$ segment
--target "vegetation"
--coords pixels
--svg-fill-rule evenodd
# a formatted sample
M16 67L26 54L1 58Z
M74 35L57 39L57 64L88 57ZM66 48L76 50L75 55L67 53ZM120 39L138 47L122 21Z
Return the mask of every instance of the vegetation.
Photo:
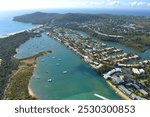
M39 24L50 22L53 18L55 18L60 14L53 13L49 14L47 13L35 12L37 13L30 14L19 16L13 17L15 18L12 20L17 21L28 23Z
M14 17L14 20L17 21L29 23L38 24L53 24L64 27L82 31L87 33L91 36L95 37L101 40L108 41L117 41L122 43L129 47L131 47L137 50L142 51L143 51L150 48L150 22L149 18L142 16L144 17L136 16L127 16L104 14L85 14L73 13L61 14L53 13L49 13L35 12L37 13L28 14L20 16ZM119 37L107 36L99 34L95 31L109 35L118 35L122 37Z
M51 23L49 22L53 21L57 23L63 23L78 22L80 23L92 20L97 19L101 16L97 15L87 14L77 14L77 13L75 14L71 13L63 14L53 13L49 13L35 12L35 13L23 15L22 16L18 16L14 17L14 21L18 21L28 23L38 24L42 24Z
M103 67L100 68L96 71L101 74L101 73L105 73L111 70L112 68L112 66L105 64L104 63Z
M150 65L146 67L146 77L147 81L146 84L149 85L150 85Z
M31 99L35 99L35 98L29 95L28 91L28 87L29 81L33 73L34 68L33 66L27 67L28 66L24 67L23 67L18 70L12 77L10 81L9 85L6 91L4 99L15 100L23 100L27 99L27 100Z
M133 36L135 37L130 37L125 40L123 41L125 42L123 42L126 46L131 47L137 50L143 51L149 48L150 46L150 37L148 36Z
M11 77L5 92L4 99L15 100L24 100L35 99L37 98L33 96L35 95L29 94L28 84L29 86L29 81L31 78L33 74L34 68L36 63L34 62L36 62L36 58L40 56L46 55L52 52L50 51L42 51L37 54L30 57L25 58L21 59L19 59L20 63L19 67L18 68L12 75L12 77Z
M17 33L19 34L12 35L8 37L2 38L0 40L0 57L2 60L2 62L0 66L0 98L1 100L4 94L4 91L6 87L6 86L11 74L12 74L12 71L17 69L19 64L19 61L13 58L13 57L16 53L16 48L17 48L22 44L29 39L32 34L29 33L25 31L26 32Z

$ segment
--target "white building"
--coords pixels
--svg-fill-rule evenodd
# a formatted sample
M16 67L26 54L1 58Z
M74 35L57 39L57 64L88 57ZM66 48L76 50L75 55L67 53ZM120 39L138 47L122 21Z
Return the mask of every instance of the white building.
M135 74L141 75L139 74L145 73L144 69L142 69L132 68L132 72Z
M113 69L107 73L102 76L106 79L111 78L111 75L117 72L122 72L121 68L117 68Z

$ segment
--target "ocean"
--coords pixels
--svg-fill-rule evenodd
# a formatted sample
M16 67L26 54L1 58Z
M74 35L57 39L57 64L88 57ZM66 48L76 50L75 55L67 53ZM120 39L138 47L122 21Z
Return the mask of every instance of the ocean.
M150 14L150 9L142 10L130 10L120 9L121 10L114 9L37 9L39 10L35 9L37 10L32 10L10 11L0 11L0 36L5 36L11 33L13 33L27 29L34 27L33 25L29 23L27 24L22 23L18 22L16 22L12 20L14 16L17 16L30 13L36 12L38 11L52 13L81 13L98 14L100 13L105 14L110 14L121 15L125 15L142 16L148 16L149 18Z
M41 36L43 37L31 39L24 44L19 47L20 53L17 54L17 57L20 58L30 56L44 50L52 50L53 52L52 54L43 56L37 59L37 66L32 79L30 83L31 88L36 95L37 95L38 99L43 99L50 100L54 99L58 100L71 99L95 100L100 98L94 96L95 93L109 99L123 99L111 89L105 81L102 76L98 75L93 69L78 56L61 44L52 38L48 37L44 34ZM38 10L30 10L32 11L20 11L6 12L0 13L0 36L4 36L9 34L34 27L34 25L30 24L21 23L12 21L12 18L15 16L34 12ZM125 15L150 16L149 12L144 10L139 12L135 11L132 12L127 10L108 10L102 9L104 10L97 9L99 10L93 9L94 10L86 9L74 9L70 10L70 9L57 10L53 9L53 10L46 9L44 10L39 10L38 11L58 13L66 13L70 12L75 13L104 13L121 15ZM123 49L128 52L132 52L142 56L142 59L150 59L149 55L150 49L145 52L138 52L124 46L114 43L108 42L106 43L108 46L112 46ZM51 78L52 80L52 84L46 81ZM63 71L68 71L68 74L63 74ZM39 76L39 79L35 78ZM59 64L59 66L56 65Z

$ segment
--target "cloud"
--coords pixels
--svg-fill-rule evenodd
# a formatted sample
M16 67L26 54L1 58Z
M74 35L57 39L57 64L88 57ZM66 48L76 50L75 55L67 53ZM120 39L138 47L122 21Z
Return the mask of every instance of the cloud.
M116 6L120 5L120 1L118 0L108 0L108 3L106 3L110 6Z
M150 7L150 3L141 1L134 1L130 3L132 7Z
M0 0L0 10L17 10L28 9L51 8L132 8L136 7L141 8L150 8L150 0Z
M109 7L107 8L111 7L115 7L120 5L120 1L118 0L104 0L106 1L102 0L90 0L92 1L87 0L87 2L84 2L87 6L92 7L97 7L95 8L100 7L102 8Z

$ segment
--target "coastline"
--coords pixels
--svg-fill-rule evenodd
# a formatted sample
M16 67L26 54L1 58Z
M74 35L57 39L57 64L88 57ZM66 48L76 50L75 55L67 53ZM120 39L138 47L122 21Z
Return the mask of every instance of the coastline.
M43 51L38 53L38 54L35 54L36 55L30 56L30 57L26 57L27 58L19 59L21 61L27 64L32 64L33 67L33 72L32 73L34 73L35 70L36 68L36 60L38 57L43 56L48 54L51 53L52 51L49 50L48 51ZM31 86L30 86L31 84L30 84L30 81L28 85L28 94L33 98L37 99L37 95L33 91L32 89ZM31 77L29 81L32 79L32 76ZM33 74L32 75L33 75Z
M107 84L115 91L117 91L115 92L123 98L123 99L128 100L132 100L130 98L121 91L114 85L109 81L106 80Z
M0 34L0 40L2 38L6 38L14 35L28 31L33 30L39 28L39 26L37 26L27 29L25 29L23 30L10 33L6 34Z
M26 60L26 64L29 64L31 62L33 64L32 66L33 66L32 76L30 77L30 79L29 79L29 83L28 83L28 93L32 98L37 99L37 95L33 92L33 90L32 91L31 84L30 84L30 81L32 79L33 74L36 68L36 59L33 60L31 57L30 59L32 59L32 60ZM28 62L29 62L29 63Z
M16 32L6 34L4 35L0 35L0 38L4 38L17 34L27 31L28 30L24 30Z
M28 86L28 91L29 95L36 99L37 99L37 95L32 91L30 84Z
M20 65L19 65L17 70L15 70L11 76L10 80L7 85L7 88L5 89L4 98L2 99L7 100L17 100L15 99L24 100L33 100L37 99L37 96L36 95L32 90L30 86L30 81L32 78L32 76L35 70L36 66L36 58L51 53L51 51L42 51L35 55L25 58L21 59L16 58L14 59L18 59L20 63Z

